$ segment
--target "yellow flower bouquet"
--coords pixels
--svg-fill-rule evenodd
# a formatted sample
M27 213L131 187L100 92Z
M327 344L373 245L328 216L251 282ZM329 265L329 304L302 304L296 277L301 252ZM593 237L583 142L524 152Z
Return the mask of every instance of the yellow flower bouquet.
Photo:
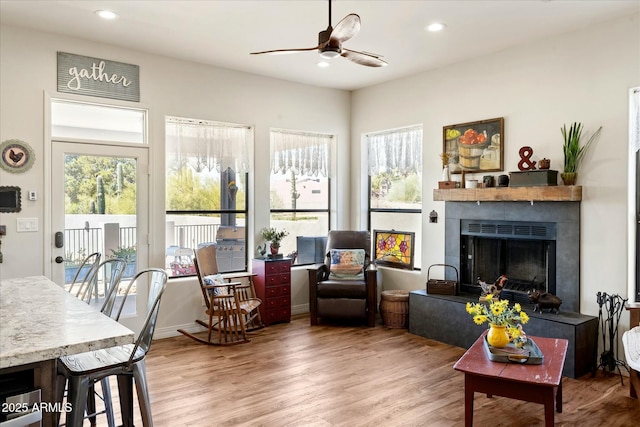
M490 325L505 328L511 342L522 345L526 342L526 338L523 333L520 324L525 324L529 321L529 317L522 309L519 303L515 303L511 308L508 300L493 300L493 295L490 294L486 296L486 300L490 304L466 302L466 311L473 316L473 320L477 325L481 325L487 321Z

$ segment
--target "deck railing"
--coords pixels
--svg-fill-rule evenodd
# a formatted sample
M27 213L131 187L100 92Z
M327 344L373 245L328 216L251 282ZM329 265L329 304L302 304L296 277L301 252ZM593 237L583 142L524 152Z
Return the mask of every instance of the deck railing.
M104 239L102 228L95 227L93 228L85 228L65 229L65 259L68 264L79 264L88 255L95 252L102 252ZM184 248L196 249L199 243L206 242L215 242L219 224L204 224L200 225L183 225L175 226L174 231L174 240L179 247ZM137 243L136 236L136 227L121 227L119 230L119 242L118 247L123 249L130 248L135 248ZM113 254L102 254L107 257Z
M174 241L178 247L185 248L196 249L200 243L207 242L215 242L217 233L220 226L219 224L203 224L199 225L182 225L174 227Z
M92 253L102 251L103 243L102 229L98 228L80 228L76 229L64 229L65 258L66 264L80 264L86 256Z

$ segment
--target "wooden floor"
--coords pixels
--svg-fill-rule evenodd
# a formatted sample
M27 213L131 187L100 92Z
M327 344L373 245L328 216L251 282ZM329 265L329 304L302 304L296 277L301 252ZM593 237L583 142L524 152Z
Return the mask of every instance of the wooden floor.
M375 328L325 325L311 327L307 316L298 316L289 324L273 325L251 334L251 343L228 347L208 347L183 336L154 341L146 363L155 426L420 426L464 426L463 374L453 370L453 365L465 350L410 334L405 330L389 329L378 324ZM600 372L593 378L563 379L563 413L556 413L556 426L640 426L640 403L629 397L628 377L621 386L619 376ZM543 406L499 397L488 398L476 393L474 419L475 426L525 426L544 425ZM136 405L136 425L142 426ZM100 425L106 425L101 416Z

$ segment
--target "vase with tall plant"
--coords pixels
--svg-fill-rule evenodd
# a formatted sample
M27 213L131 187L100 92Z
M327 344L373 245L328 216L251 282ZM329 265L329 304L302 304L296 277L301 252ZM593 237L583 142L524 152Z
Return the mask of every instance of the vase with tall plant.
M576 181L579 167L585 155L592 143L596 140L602 129L601 125L583 145L582 138L583 127L582 123L575 122L567 129L565 124L561 129L564 141L563 145L564 161L564 170L561 177L565 185L574 185Z

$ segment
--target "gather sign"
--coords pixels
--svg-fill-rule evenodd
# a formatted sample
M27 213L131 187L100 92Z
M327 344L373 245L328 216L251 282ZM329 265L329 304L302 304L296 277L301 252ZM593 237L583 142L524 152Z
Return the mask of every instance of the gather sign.
M84 56L63 52L57 52L57 87L59 92L78 94L137 102L140 102L139 66L108 60Z

